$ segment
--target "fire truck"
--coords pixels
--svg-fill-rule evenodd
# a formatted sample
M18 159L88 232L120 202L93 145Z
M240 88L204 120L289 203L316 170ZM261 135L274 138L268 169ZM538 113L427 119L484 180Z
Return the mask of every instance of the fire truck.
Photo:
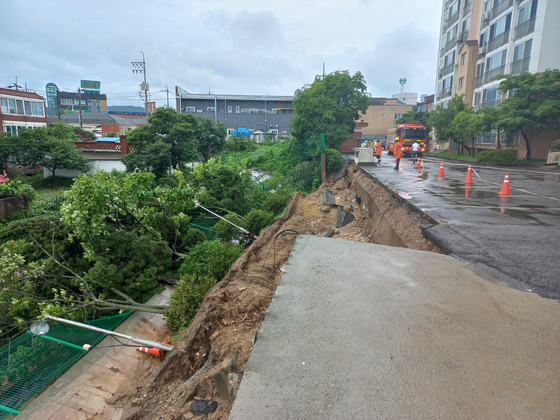
M416 142L420 145L419 151L424 152L426 148L426 128L421 124L401 124L396 127L398 128L389 129L387 135L387 146L388 154L392 155L394 151L394 145L395 141L400 140L402 144L402 148L403 156L412 156L412 145Z

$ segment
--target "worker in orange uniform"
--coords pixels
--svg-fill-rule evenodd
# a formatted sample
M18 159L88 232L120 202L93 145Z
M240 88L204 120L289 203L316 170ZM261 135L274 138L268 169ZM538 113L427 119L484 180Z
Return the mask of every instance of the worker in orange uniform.
M400 159L401 159L403 155L402 150L402 144L399 138L394 144L394 152L396 159L396 164L394 168L395 170L399 170Z
M375 147L375 155L378 161L379 164L381 161L382 147L383 149L382 143L379 139Z

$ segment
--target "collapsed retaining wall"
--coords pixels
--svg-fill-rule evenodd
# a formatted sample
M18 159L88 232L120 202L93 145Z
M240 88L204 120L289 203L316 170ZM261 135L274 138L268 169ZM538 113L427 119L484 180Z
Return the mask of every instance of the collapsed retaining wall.
M368 219L370 232L368 236L369 240L373 243L441 253L445 253L442 249L423 236L420 226L437 224L437 222L391 190L367 172L355 165L349 165L347 173L347 178L357 191L356 199L362 209L363 214Z

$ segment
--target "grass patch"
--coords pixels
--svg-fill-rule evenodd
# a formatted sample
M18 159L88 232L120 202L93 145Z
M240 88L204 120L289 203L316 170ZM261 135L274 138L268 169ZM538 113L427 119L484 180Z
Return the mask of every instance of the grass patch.
M56 177L56 186L55 186L53 177L44 178L44 174L38 174L34 175L17 177L22 182L30 185L36 189L40 188L61 189L68 189L72 186L74 182L74 178L70 178Z
M468 154L463 154L459 155L458 153L454 152L441 152L436 154L437 157L447 158L460 160L469 161L478 161L476 157Z

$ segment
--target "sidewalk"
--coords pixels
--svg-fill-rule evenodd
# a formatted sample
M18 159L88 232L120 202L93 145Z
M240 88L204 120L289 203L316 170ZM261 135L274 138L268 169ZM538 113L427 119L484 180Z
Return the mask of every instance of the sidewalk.
M141 377L160 364L157 358L138 352L135 344L124 340L120 341L132 347L122 347L112 336L108 336L95 347L32 402L17 416L17 420L119 420L124 412L118 403L119 398L136 394L137 387L142 385ZM168 330L162 315L136 312L115 330L121 333L162 342L168 338ZM152 297L148 302L154 304L163 304L169 300L170 291L167 287L163 292Z
M229 420L338 419L484 419L560 418L560 307L560 303L493 283L480 277L464 263L449 256L400 248L299 235L246 368L239 392L229 416Z

